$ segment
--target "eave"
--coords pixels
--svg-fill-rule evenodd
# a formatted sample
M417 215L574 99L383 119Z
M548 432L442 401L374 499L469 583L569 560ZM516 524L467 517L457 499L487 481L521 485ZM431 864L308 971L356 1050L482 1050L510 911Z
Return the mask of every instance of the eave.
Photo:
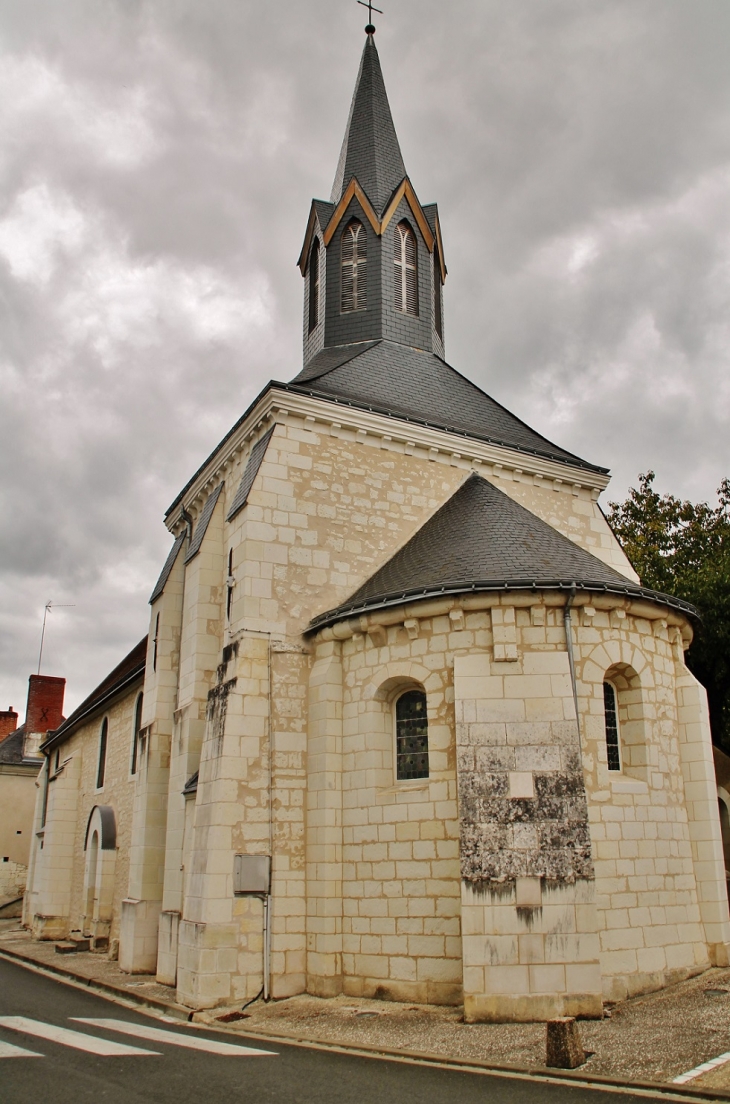
M607 470L558 460L536 450L521 450L490 437L471 434L444 426L387 414L368 405L319 393L313 388L270 381L189 481L167 510L164 522L175 536L185 523L182 511L195 511L215 485L223 479L252 438L273 421L286 424L292 419L304 422L304 427L343 437L350 435L363 443L479 471L486 475L530 482L549 481L555 490L575 495L585 490L595 499L611 480Z

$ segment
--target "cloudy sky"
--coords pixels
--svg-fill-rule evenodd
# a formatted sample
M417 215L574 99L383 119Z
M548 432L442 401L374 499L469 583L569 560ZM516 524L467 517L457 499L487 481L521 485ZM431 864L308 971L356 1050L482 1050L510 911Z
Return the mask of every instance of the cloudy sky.
M268 379L291 379L301 362L301 279L295 266L312 196L328 198L363 43L364 10L347 0L0 0L0 707L24 708L28 675L36 669L44 603L71 604L50 614L43 671L68 678L67 707L72 709L147 630L148 596L170 543L161 518L178 490ZM660 489L696 499L711 498L730 465L730 2L721 0L385 0L376 38L406 166L422 202L439 201L449 275L445 293L447 353L451 362L548 437L615 472L608 497L621 498L639 472L654 467Z

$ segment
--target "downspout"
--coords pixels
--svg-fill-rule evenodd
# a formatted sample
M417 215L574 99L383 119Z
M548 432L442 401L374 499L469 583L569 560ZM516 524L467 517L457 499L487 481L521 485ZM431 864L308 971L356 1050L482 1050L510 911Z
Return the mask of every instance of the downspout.
M564 607L564 625L574 705L577 726L579 739L580 739L580 717L579 713L575 664L573 648L572 629L571 609L576 593L576 587L573 583Z

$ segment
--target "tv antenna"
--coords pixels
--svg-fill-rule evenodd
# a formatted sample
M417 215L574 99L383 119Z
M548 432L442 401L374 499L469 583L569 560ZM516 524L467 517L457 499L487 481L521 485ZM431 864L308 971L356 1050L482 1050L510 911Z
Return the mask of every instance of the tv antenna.
M71 608L76 604L57 604L50 600L45 604L39 653L38 670L38 676L41 672L41 665L45 633L47 616L52 609L57 608Z

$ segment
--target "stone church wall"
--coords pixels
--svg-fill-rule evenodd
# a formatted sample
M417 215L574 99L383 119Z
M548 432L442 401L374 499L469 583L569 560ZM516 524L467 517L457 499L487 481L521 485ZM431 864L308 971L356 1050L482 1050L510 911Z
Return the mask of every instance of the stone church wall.
M131 775L133 727L137 697L142 688L140 682L103 711L78 728L58 750L58 760L52 751L46 820L42 849L35 837L33 887L26 903L26 919L37 938L60 938L79 930L97 937L101 946L107 941L118 940L123 900L127 896L135 777ZM99 862L104 861L104 878L102 916L95 919L91 912L88 861L88 850L84 847L91 812L98 806L111 806L116 824L116 845L113 852L99 852ZM96 787L101 724L105 716L108 720L107 752L103 787ZM35 813L35 833L41 831L41 814L43 799L43 778L41 774Z

